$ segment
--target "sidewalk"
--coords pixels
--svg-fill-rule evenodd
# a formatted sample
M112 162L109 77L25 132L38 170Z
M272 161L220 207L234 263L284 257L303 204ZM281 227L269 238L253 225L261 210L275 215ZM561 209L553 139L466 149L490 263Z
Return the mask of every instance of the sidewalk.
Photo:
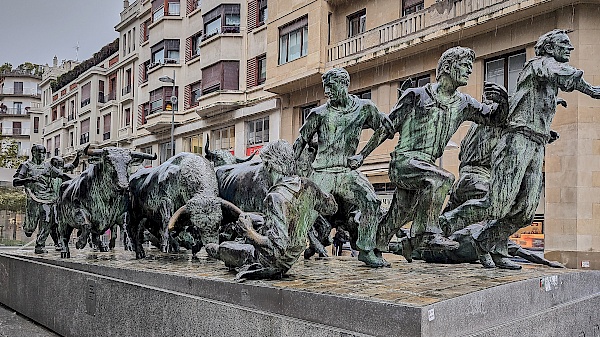
M59 337L61 336L32 321L17 313L1 304L0 305L0 337Z

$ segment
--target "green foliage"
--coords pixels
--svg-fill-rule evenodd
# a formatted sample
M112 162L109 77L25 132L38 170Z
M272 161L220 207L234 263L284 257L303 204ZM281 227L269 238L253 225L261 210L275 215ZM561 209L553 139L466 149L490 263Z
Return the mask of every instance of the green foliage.
M31 63L32 62L25 62L17 67L18 71L19 70L27 71L37 76L41 76L43 72L43 69L40 65Z
M0 186L0 210L15 212L25 212L26 196L23 190L19 188L9 187L4 187Z
M3 144L0 148L0 167L16 169L22 163L27 160L28 156L18 156L18 145L15 141L11 139L7 139L0 136L0 142Z
M0 65L0 72L8 71L6 72L8 72L12 70L12 64L11 64L7 62L6 62L2 65Z
M50 84L53 92L56 92L74 80L87 70L103 61L113 54L119 51L119 37L112 42L104 46L101 50L96 53L90 58L84 61L75 67L70 71L58 77L56 81L51 81Z

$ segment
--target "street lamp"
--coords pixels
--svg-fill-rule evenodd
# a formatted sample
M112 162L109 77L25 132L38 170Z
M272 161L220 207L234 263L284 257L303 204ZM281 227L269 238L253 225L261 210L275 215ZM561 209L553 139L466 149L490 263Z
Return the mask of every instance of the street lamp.
M177 96L175 96L175 70L173 70L173 77L163 76L159 78L159 81L168 83L172 83L172 94L170 98L172 115L171 126L171 148L172 156L176 155L175 154L174 137L174 123L175 115L177 100Z

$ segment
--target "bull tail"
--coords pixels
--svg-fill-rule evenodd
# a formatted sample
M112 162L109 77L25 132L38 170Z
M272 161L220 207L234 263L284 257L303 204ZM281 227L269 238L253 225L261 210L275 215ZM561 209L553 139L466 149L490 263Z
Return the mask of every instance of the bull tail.
M238 216L244 212L238 207L234 204L228 201L221 198L218 198L221 203L221 206L222 210L232 214L235 215L236 219Z

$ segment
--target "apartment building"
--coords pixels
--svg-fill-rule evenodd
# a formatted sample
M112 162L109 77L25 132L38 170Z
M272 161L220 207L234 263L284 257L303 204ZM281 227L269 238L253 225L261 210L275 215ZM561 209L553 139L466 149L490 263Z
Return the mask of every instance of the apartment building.
M18 146L18 155L27 156L30 154L31 143L39 140L41 134L40 121L41 116L38 111L41 105L40 99L41 93L39 85L41 80L41 76L35 75L32 71L18 70L0 72L0 119L1 133L4 138L14 140Z
M117 28L123 40L125 32L138 30L139 36L134 35L129 39L137 39L137 89L134 147L140 151L158 153L158 163L164 162L171 154L171 128L174 123L175 151L201 153L206 141L210 136L210 147L214 149L226 149L239 156L249 155L271 139L279 138L279 118L280 106L275 94L264 90L266 63L266 25L268 14L265 0L259 4L254 0L250 6L247 1L146 0L133 3L121 15L121 21ZM171 104L171 97L177 97L177 104Z

